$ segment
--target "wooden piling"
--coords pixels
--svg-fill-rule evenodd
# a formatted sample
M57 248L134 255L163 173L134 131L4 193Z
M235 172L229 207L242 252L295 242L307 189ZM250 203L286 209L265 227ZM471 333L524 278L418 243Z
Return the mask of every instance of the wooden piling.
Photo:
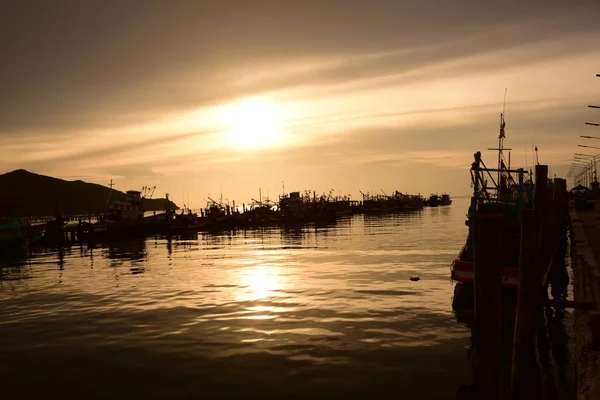
M567 188L565 179L555 178L553 186L553 205L552 209L553 213L553 234L554 232L552 251L556 256L550 261L550 265L548 271L548 279L552 287L551 293L554 298L561 298L567 290L569 282L569 276L564 259L566 252L567 214L568 214L567 199Z
M502 214L491 214L477 213L474 220L474 290L475 294L474 309L474 330L473 334L474 342L474 382L476 387L477 399L496 399L498 395L501 357L500 353L501 343L501 275L500 271L503 261Z
M534 203L534 208L540 212L540 218L539 223L541 227L540 234L541 235L539 247L537 250L539 255L539 263L545 267L537 270L540 276L535 278L542 281L544 272L550 261L551 257L553 242L553 237L555 236L553 215L552 210L552 195L548 183L548 165L535 165L535 172Z
M556 178L554 181L554 200L560 207L561 219L563 222L563 224L566 219L567 212L567 205L566 200L567 190L566 179Z
M547 165L535 165L535 175L534 198L534 208L542 210L546 208L547 200L546 193L547 189L548 167Z
M524 210L522 214L521 227L521 241L519 275L519 285L512 360L511 390L514 399L531 399L530 392L531 384L535 379L535 362L534 343L536 312L541 285L540 276L540 259L538 255L540 240L540 228L541 212L537 210Z

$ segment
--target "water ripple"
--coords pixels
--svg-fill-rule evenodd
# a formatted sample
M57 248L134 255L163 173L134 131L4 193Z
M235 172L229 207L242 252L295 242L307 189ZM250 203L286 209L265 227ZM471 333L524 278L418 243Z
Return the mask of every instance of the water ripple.
M451 207L385 216L354 216L327 227L272 228L214 234L201 233L182 238L157 237L97 245L35 251L16 260L3 260L0 269L0 323L5 351L0 372L25 375L52 388L59 388L46 374L52 370L84 398L87 389L97 386L96 375L104 379L99 392L109 397L116 384L126 377L154 377L145 386L131 381L123 393L136 397L180 397L204 395L240 395L232 381L245 387L243 395L258 396L309 397L316 393L337 396L394 392L398 397L451 399L457 386L469 380L464 348L469 344L469 330L456 322L451 306L453 287L449 280L449 264L465 239L464 214L468 202L459 200ZM408 279L415 274L422 278L418 283Z

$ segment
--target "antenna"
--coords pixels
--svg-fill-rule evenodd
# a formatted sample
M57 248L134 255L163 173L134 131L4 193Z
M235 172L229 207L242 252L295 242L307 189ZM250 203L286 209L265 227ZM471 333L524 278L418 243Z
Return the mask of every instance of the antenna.
M112 177L109 184L109 192L106 204L108 205L111 199L112 193L112 189L114 185L113 182Z
M498 138L498 185L500 184L501 176L502 172L503 156L503 143L505 136L505 110L506 104L507 88L505 88L505 92L504 96L502 113L500 115L500 126Z

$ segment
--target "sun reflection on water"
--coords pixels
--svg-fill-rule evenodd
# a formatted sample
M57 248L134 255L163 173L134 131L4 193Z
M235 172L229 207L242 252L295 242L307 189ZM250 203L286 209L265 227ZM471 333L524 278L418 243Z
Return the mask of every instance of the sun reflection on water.
M264 299L269 297L276 296L283 286L281 276L278 272L276 267L261 265L262 266L257 266L246 268L241 271L241 285L243 288L239 300L246 301L254 301Z

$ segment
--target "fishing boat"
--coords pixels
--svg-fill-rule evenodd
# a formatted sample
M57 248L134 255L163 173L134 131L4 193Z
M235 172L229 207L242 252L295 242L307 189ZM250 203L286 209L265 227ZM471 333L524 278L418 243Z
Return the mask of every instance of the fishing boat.
M429 207L438 207L439 203L439 196L436 194L431 194L428 199L427 203Z
M117 234L126 234L145 233L157 231L168 226L170 220L173 216L169 210L159 216L144 217L144 210L143 205L144 201L147 197L151 198L155 188L143 187L142 191L132 190L127 191L124 196L112 197L112 190L109 191L109 195L106 205L106 213L96 221L80 221L78 229L78 233L81 238L96 238L103 236ZM109 186L112 189L112 180ZM167 193L167 204L169 202Z
M520 224L522 212L531 200L533 195L530 170L528 174L523 168L512 170L510 166L510 152L507 162L504 157L504 151L509 150L504 148L504 128L505 124L503 114L501 114L500 131L498 138L498 148L492 149L498 152L498 168L487 168L482 158L481 152L475 153L473 162L470 169L473 192L465 223L469 228L468 236L465 244L451 265L451 278L455 281L468 285L472 285L474 281L474 222L479 215L487 213L501 213L503 217L503 224L497 228L502 230L503 241L497 245L503 246L504 257L501 272L502 280L501 285L506 288L517 288L519 280Z
M372 195L367 192L366 194L361 192L362 196L363 196L362 205L363 212L367 214L375 213L388 212L393 211L393 205L388 200L388 196L379 194Z
M128 225L140 223L143 220L144 212L142 207L143 203L143 199L140 191L130 190L126 192L124 199L118 198L110 200L107 208L108 212L105 220L110 224L111 223L127 224Z
M423 209L425 203L423 199L420 194L417 195L407 194L396 191L394 196L397 209L402 210L418 210Z
M280 196L279 201L279 209L281 213L282 222L298 222L307 221L305 222L328 221L335 220L337 216L336 210L327 200L325 195L317 197L316 193L307 191L302 195L298 191Z
M442 206L447 206L452 204L452 199L451 199L449 194L442 194L440 198L439 199L439 205Z
M391 196L382 191L382 194L373 195L361 193L363 196L362 208L364 213L372 213L391 212L402 211L419 210L423 208L425 204L424 199L419 195L414 195L395 191Z
M0 220L0 250L7 251L17 249L22 247L27 243L26 224L15 218Z
M358 201L351 200L350 196L338 196L334 197L330 194L326 199L328 203L328 207L334 210L337 216L352 215L353 213L353 207L358 206Z
M200 210L201 214L201 218L198 219L198 225L205 229L211 230L230 229L235 228L238 224L240 220L239 218L240 214L235 207L235 203L231 206L223 202L222 195L220 201L218 202L209 197L205 208Z
M0 220L0 251L8 251L20 249L28 245L38 243L44 235L45 229L45 224L31 224L16 218L8 218Z
M243 205L243 212L241 215L241 223L245 225L262 225L280 221L280 214L276 209L276 204L268 198L264 199L259 194L259 200L253 199L251 204L247 207Z

